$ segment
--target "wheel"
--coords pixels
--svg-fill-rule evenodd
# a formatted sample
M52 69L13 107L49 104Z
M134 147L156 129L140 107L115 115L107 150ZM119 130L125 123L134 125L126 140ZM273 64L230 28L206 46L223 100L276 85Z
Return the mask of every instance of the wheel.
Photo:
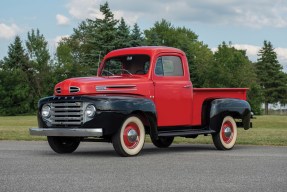
M121 128L122 129L119 129L117 133L113 135L112 140L113 146L115 150L119 155L124 157L131 156L135 156L139 154L144 145L145 137L145 131L144 126L142 122L138 117L134 116L129 116L124 122Z
M60 137L48 136L47 139L50 146L56 153L71 153L75 151L78 147L80 143L80 140L78 138L66 137Z
M169 147L172 143L174 139L174 137L158 137L158 139L155 139L157 140L151 138L152 143L157 147L160 148L165 148Z
M233 148L235 144L237 137L237 127L236 123L233 118L234 117L228 116L227 116L223 119L221 127L219 132L213 135L212 135L214 146L219 150L229 150Z

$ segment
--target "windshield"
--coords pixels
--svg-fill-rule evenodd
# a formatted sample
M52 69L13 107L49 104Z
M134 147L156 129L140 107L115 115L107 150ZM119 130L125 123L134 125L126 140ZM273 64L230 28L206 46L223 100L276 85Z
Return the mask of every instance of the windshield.
M147 55L125 55L123 56L119 56L110 58L105 61L104 66L104 67L101 72L101 76L108 76L129 75L143 75L147 74L150 66L150 57Z

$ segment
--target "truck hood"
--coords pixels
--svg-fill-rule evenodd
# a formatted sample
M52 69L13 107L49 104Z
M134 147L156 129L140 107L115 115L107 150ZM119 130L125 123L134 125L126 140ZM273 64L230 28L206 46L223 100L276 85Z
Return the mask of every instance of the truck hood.
M73 78L67 79L57 84L54 89L54 95L59 96L83 95L96 94L119 93L138 94L139 88L147 84L148 80L144 78L138 77L129 77L118 76L114 77L85 77Z

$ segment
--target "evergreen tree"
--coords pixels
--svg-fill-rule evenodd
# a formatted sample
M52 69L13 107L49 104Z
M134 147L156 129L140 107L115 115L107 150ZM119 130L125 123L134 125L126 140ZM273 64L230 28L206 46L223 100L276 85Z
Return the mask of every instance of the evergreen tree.
M57 49L58 67L60 66L65 67L68 77L95 75L96 73L99 62L103 57L106 54L117 47L117 28L118 20L114 19L114 16L109 7L107 1L105 4L100 6L100 10L103 16L103 19L98 18L92 19L88 19L80 23L78 27L74 29L74 33L68 38L60 42L59 46Z
M132 30L131 37L131 41L130 39L131 43L130 41L132 47L135 47L144 45L144 38L142 37L142 33L138 25L136 24L138 23L135 23Z
M116 48L115 43L115 41L117 37L117 25L119 21L115 19L114 20L114 15L111 11L109 7L108 2L107 1L104 5L100 5L100 10L104 17L103 19L96 19L95 24L96 24L96 28L93 32L94 38L95 36L94 40L96 40L102 55L104 55L113 50Z
M28 55L26 54L24 49L22 45L22 42L19 36L16 36L14 41L15 42L8 46L8 56L6 57L4 57L4 61L3 68L12 70L13 69L20 69L25 72L26 72L32 69L31 68L29 61Z
M264 41L264 45L263 46L260 50L258 54L259 57L256 66L257 71L257 75L259 79L260 85L262 87L265 106L265 114L268 114L268 104L283 101L285 100L287 95L286 92L286 83L283 72L282 71L282 67L279 63L277 59L277 55L275 51L271 42Z
M49 64L50 59L50 55L48 49L48 43L38 29L35 31L33 28L30 33L28 31L26 44L28 55L29 55L30 65L32 69L29 73L31 83L30 85L33 91L34 99L34 109L36 109L38 101L41 97L47 96L53 94L53 85L54 87L53 81L51 77L51 67Z
M26 54L19 36L16 36L14 42L8 48L8 56L3 58L2 67L0 71L0 77L1 81L0 88L0 115L14 115L33 112L33 108L30 107L33 105L33 95L31 90L31 86L30 72L32 71L27 54Z
M117 28L117 35L115 40L116 48L116 49L121 48L131 47L131 42L130 31L129 27L125 22L123 18L122 17Z
M233 47L231 43L228 45L224 42L218 46L218 50L214 54L214 60L212 64L206 70L207 75L205 81L205 87L216 87L221 88L219 87L235 88L239 87L244 88L249 88L248 95L248 99L251 105L252 109L256 114L260 114L260 108L262 100L260 87L258 86L258 82L254 66L247 56L246 51L242 50L238 50Z

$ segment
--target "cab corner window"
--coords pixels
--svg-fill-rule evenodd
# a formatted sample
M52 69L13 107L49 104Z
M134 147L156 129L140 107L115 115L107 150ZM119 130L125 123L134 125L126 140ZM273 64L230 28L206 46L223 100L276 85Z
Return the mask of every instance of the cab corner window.
M182 63L180 57L176 56L162 56L158 58L157 61L155 69L155 74L158 76L183 76L183 70Z

